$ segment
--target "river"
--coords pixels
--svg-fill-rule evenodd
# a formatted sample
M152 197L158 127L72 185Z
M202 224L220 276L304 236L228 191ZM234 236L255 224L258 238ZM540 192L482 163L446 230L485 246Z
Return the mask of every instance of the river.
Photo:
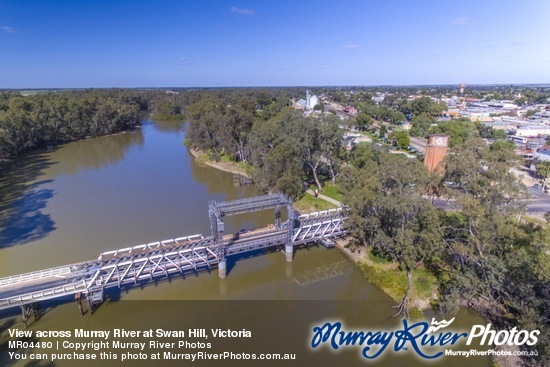
M197 164L183 144L184 137L183 124L145 121L139 128L131 132L68 143L47 151L33 153L4 167L0 179L0 277L97 258L100 252L198 233L209 235L208 200L223 201L262 194L255 186L234 187L232 175L207 166ZM284 255L277 251L228 263L229 271L226 279L220 281L216 271L178 277L139 288L112 293L110 301L100 307L93 315L80 316L74 303L65 303L48 309L42 318L30 326L30 330L70 330L76 327L92 327L99 329L117 325L131 330L165 324L167 328L174 324L175 309L187 308L186 315L198 308L218 307L223 302L206 302L210 300L242 301L243 308L257 309L258 301L273 300L267 307L296 307L294 302L303 301L303 306L318 311L321 322L323 307L328 307L335 316L362 322L383 329L398 322L391 317L394 303L386 294L368 283L355 265L336 249L328 250L322 247L310 247L296 252L293 263L286 263ZM265 212L226 218L226 233L265 225L274 221L274 212ZM8 328L22 325L20 316L15 312L0 313L0 332L5 336ZM485 323L478 315L462 310L455 325L468 330L472 324ZM490 366L489 358L469 358L471 366ZM460 366L464 360L449 357L444 360L446 366ZM275 329L271 338L274 344L281 343L282 336ZM4 358L0 364L26 365L23 360L18 362ZM66 366L75 365L74 361L58 361L53 365ZM422 365L422 361L412 358L407 365ZM265 318L260 317L249 326L258 326ZM369 305L367 309L353 307L355 301L362 305ZM392 365L392 360L385 358L381 365ZM204 314L200 320L213 318ZM352 360L360 358L353 353Z

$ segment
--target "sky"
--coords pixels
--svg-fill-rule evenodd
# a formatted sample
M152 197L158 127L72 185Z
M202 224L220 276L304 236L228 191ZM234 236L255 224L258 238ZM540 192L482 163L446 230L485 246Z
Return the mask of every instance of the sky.
M0 5L0 88L205 87L258 86L288 86L485 84L550 83L550 0L462 0L458 1L422 0L289 1L285 0L196 0L154 1L132 0L73 0L27 1L1 0Z

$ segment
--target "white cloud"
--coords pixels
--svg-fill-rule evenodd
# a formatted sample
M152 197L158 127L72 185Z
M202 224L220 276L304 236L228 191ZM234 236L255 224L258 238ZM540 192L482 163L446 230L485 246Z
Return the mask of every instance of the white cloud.
M18 30L14 28L7 26L1 26L0 29L6 32L7 33L14 34L18 33Z
M254 10L242 8L238 8L234 6L230 8L231 12L246 15L254 15Z
M348 45L344 45L343 48L350 49L354 49L359 48L359 45L355 44L346 44Z
M181 57L179 59L178 65L192 65L192 61L189 58Z
M470 18L464 17L456 17L458 18L454 18L450 23L454 25L465 25L470 23Z

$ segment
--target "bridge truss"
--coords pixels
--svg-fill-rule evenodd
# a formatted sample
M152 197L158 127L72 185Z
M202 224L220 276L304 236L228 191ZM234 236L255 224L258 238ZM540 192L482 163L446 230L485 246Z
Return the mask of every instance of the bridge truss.
M84 295L90 303L100 303L103 299L104 290L108 288L130 286L176 274L180 274L218 267L219 272L223 266L224 273L220 273L220 277L225 277L225 262L227 257L284 245L287 260L291 261L294 247L344 235L346 231L343 225L345 214L341 209L335 209L295 216L291 201L281 195L268 195L260 197L223 203L210 202L209 211L213 235L206 237L200 234L161 241L104 252L95 260L88 261L0 279L0 310L16 306L24 306L35 302L67 296L76 295L80 306L80 294ZM223 235L223 216L245 213L275 208L276 225L243 233L232 237ZM288 218L284 223L280 221L280 209L286 205Z

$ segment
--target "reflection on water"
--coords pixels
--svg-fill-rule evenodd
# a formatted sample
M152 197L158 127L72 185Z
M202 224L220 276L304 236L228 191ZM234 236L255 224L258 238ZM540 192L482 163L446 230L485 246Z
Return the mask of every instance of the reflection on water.
M73 175L90 169L95 170L101 169L106 166L113 165L124 159L126 154L130 148L136 149L143 146L144 142L143 135L140 128L136 130L109 136L106 136L69 143L55 150L51 155L51 160L59 162L63 162L63 164L59 164L52 167L49 174L55 177L62 175Z
M0 248L12 246L38 240L46 236L55 229L54 223L49 215L45 215L41 210L45 207L48 200L53 197L53 190L49 189L34 189L40 184L32 184L28 189L19 199L14 201L11 207L3 210L0 216Z
M164 121L154 120L154 122L156 130L165 133L178 133L182 132L185 126L185 125L184 121Z
M98 170L106 166L115 164L124 159L125 153L130 147L143 145L143 136L140 129L132 132L84 140L63 145L55 148L55 150L37 152L1 165L0 186L0 248L4 248L22 244L42 239L56 229L56 225L50 214L43 212L49 202L56 194L54 180L63 175L73 175L90 169Z
M56 228L50 216L42 212L47 202L54 194L52 190L43 188L43 184L48 184L52 180L43 180L36 182L37 178L43 175L45 171L55 165L46 153L34 153L25 157L9 162L0 162L0 249L40 239Z
M208 204L210 200L225 201L262 194L257 187L249 186L233 186L232 175L195 162L183 144L184 134L180 124L143 122L142 129L128 133L69 143L51 151L28 156L10 167L4 166L0 180L0 277L96 258L103 251L198 233L209 235ZM361 320L364 313L370 325L388 325L394 301L364 280L362 273L336 250L328 250L321 246L298 249L293 263L287 263L283 254L277 251L229 262L230 272L227 279L220 280L215 269L150 283L142 288L115 290L110 301L100 307L93 317L80 317L75 305L70 303L47 309L45 315L30 328L40 330L69 330L79 327L98 329L117 327L143 329L161 324L172 325L174 314L157 309L165 304L157 301L151 309L145 306L136 308L134 300L360 300L368 302L368 309L349 309L350 304L334 302L334 315ZM224 218L227 233L273 223L275 218L273 209L250 214ZM22 322L15 311L0 312L0 355L6 328ZM462 318L464 325L480 322L478 316L468 314ZM55 363L60 366L72 366L71 360ZM490 364L477 362L471 366L486 366ZM149 313L156 312L154 322ZM265 319L258 318L260 326Z

